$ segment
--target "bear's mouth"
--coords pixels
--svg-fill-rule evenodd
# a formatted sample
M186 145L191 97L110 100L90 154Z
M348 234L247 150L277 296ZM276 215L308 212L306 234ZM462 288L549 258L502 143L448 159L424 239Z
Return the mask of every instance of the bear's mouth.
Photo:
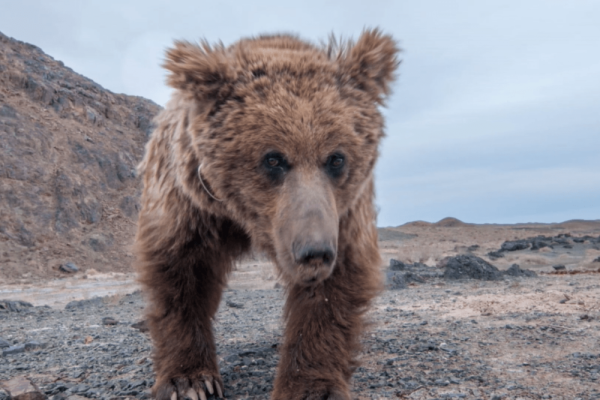
M296 283L304 285L309 286L317 285L324 281L330 277L333 271L334 267L334 263L324 265L320 265L315 267L311 266L299 265L296 266L296 275L297 273Z

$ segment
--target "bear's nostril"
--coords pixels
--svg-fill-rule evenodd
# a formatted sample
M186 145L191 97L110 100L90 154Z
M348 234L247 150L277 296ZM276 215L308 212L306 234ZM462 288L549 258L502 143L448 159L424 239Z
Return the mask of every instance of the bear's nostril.
M322 263L327 265L331 265L334 261L335 255L334 251L328 246L306 246L298 252L296 259L298 263L307 265L313 263L313 262Z

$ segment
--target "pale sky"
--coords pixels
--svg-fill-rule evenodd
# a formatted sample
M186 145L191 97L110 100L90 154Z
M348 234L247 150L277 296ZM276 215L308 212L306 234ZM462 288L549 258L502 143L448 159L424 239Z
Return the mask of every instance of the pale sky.
M448 216L475 223L558 222L570 219L600 219L600 1L503 0L469 1L285 1L87 0L0 0L0 32L30 43L111 91L147 97L164 106L170 95L160 65L166 47L175 39L221 41L227 45L243 36L289 31L316 42L333 34L357 38L364 27L378 27L395 37L403 49L399 80L386 110L388 135L380 147L382 155L376 171L379 226L394 226L415 220L436 221Z

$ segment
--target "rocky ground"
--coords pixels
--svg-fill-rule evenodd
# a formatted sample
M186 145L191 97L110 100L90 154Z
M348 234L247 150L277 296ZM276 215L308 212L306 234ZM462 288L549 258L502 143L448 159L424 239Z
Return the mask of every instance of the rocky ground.
M445 268L395 262L387 270L388 288L376 301L369 315L372 325L365 337L362 364L353 377L353 392L356 399L400 398L415 399L600 399L600 273L592 269L574 275L559 271L534 274L507 273L472 255L462 255L447 259ZM0 302L0 346L5 346L0 361L0 381L19 376L26 377L47 396L56 399L78 396L89 398L148 398L153 381L150 339L138 324L143 318L143 300L140 293L70 302L64 309L45 306L29 307L24 302ZM282 289L230 289L224 295L215 327L220 367L226 389L226 397L232 399L267 399L273 384L282 332L281 310L284 297ZM0 400L8 397L7 391L0 391Z

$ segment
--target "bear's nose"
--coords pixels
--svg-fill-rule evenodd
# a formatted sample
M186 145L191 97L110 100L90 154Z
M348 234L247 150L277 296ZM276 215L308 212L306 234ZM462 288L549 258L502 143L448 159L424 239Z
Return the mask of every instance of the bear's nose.
M323 264L329 267L333 262L335 258L335 253L333 249L330 245L326 244L313 244L300 247L294 254L296 262L303 265L318 264Z

